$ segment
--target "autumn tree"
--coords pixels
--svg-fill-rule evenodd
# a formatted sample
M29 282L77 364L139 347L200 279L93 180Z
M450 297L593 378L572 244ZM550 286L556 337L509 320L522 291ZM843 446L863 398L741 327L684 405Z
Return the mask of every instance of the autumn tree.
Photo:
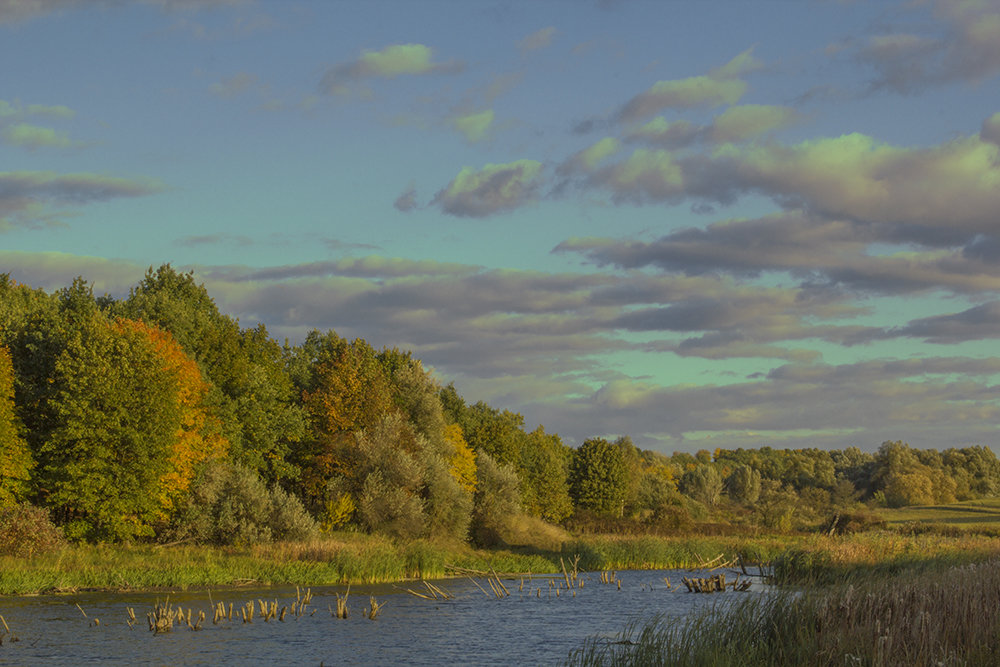
M337 341L328 358L320 361L314 367L310 383L313 388L303 392L304 404L313 426L313 435L308 445L299 452L303 468L303 481L307 493L316 500L324 499L327 480L336 476L351 477L354 473L355 433L375 426L394 409L388 380L374 350L365 340L358 339L351 343Z
M209 460L219 460L225 457L229 444L221 434L217 418L209 412L206 403L209 386L202 377L199 367L185 352L169 333L140 321L121 319L114 323L113 328L122 335L135 334L145 339L159 357L162 371L173 380L176 389L170 399L175 404L180 416L178 428L171 444L166 468L159 481L158 499L164 512L169 515L177 509L179 500L187 493L198 465Z
M306 419L299 400L301 394L294 387L287 370L284 350L268 336L263 326L243 331L236 320L221 313L203 285L197 284L192 273L180 273L167 264L150 270L124 301L113 305L112 312L117 316L145 321L171 333L187 354L196 361L209 387L206 402L220 421L223 435L230 444L230 455L237 462L250 467L268 481L277 481L293 477L297 472L288 459L292 450L306 433Z

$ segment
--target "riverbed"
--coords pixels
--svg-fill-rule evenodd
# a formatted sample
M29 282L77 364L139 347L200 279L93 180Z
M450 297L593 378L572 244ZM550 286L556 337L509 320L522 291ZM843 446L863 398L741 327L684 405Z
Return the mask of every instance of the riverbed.
M427 599L411 594L405 588L429 597L432 592L420 582L350 587L346 620L335 617L337 595L345 595L346 587L313 587L304 614L291 613L266 621L260 615L260 603L290 609L307 591L288 587L226 589L148 593L85 593L0 599L0 614L7 623L9 634L0 624L0 664L23 665L176 665L283 664L306 665L442 665L557 665L590 636L614 637L629 622L663 614L679 619L707 605L723 605L767 590L757 579L748 593L692 594L681 584L681 577L708 576L707 572L658 570L618 572L608 583L602 583L600 573L580 573L580 585L568 590L562 577L502 580L510 594L497 598L484 578L454 578L432 582L452 599ZM185 622L160 635L150 631L146 616L155 606L169 601L170 606L207 614L199 630L190 630ZM234 617L213 624L213 605L234 606ZM257 610L252 624L243 621L238 610L251 601ZM374 621L364 616L372 595L382 606ZM129 626L129 608L134 611L137 622Z

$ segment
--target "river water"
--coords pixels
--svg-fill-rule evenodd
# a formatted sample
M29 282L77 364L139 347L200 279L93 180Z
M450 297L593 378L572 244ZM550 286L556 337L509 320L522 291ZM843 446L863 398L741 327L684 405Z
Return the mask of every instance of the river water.
M314 587L306 615L262 621L258 599L290 607L298 595L295 588L205 590L169 593L169 603L207 615L201 631L176 626L170 633L152 634L145 616L167 593L92 593L0 599L0 612L17 642L1 628L0 665L239 665L262 664L317 665L445 665L560 665L588 636L614 637L630 621L648 619L658 613L680 618L707 605L724 605L765 590L757 581L748 593L689 594L680 581L682 576L708 576L685 571L624 571L616 574L622 585L601 583L598 573L581 573L582 587L567 592L564 582L558 596L547 579L504 580L510 597L494 598L485 579L457 578L433 582L454 597L428 601L405 592L405 587L427 594L421 583L354 586L350 589L347 620L335 618L327 608L336 609L336 593L344 594L345 587ZM221 602L238 609L250 600L258 607L253 623L245 623L237 616L213 625L212 603ZM370 594L384 605L374 621L364 617ZM130 628L127 622L130 607L139 621Z

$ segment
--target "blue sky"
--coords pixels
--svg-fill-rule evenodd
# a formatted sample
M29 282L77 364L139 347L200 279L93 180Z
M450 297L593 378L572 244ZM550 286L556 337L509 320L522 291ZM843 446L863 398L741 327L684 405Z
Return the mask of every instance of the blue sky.
M666 452L721 447L876 447L887 438L935 448L998 443L1000 300L1000 6L995 0L876 2L639 2L346 2L254 0L0 0L0 270L34 286L56 289L82 274L100 291L123 297L149 267L168 262L203 281L223 311L296 343L313 327L413 351L444 382L454 382L464 397L517 411L574 445L591 436L630 435L639 445Z

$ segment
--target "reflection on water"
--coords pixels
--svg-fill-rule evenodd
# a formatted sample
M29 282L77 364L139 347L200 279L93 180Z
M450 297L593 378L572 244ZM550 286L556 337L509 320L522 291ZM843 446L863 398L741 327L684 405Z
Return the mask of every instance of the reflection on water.
M486 596L469 578L435 582L455 597L450 600L425 600L402 591L414 584L354 586L350 592L348 620L333 618L327 607L336 608L335 593L344 593L344 587L312 588L314 614L264 622L258 615L250 625L237 618L212 625L212 602L234 603L236 609L251 600L278 601L279 608L296 601L296 590L287 588L192 591L170 594L170 603L206 613L207 618L200 632L176 627L173 632L153 636L144 617L166 594L89 594L0 599L0 613L20 641L13 643L7 637L0 649L0 664L39 664L52 665L119 664L191 665L206 664L421 664L432 665L462 663L474 665L559 664L590 635L615 636L627 622L661 613L679 617L704 606L724 604L762 591L756 582L751 592L699 595L679 590L681 577L692 573L676 571L619 571L620 586L601 583L597 573L581 574L584 587L557 595L547 579L525 580L523 592L518 581L506 581L511 596L500 600ZM362 615L371 594L386 604L375 621ZM139 622L131 630L126 622L128 608L133 607ZM664 576L676 587L668 589Z

